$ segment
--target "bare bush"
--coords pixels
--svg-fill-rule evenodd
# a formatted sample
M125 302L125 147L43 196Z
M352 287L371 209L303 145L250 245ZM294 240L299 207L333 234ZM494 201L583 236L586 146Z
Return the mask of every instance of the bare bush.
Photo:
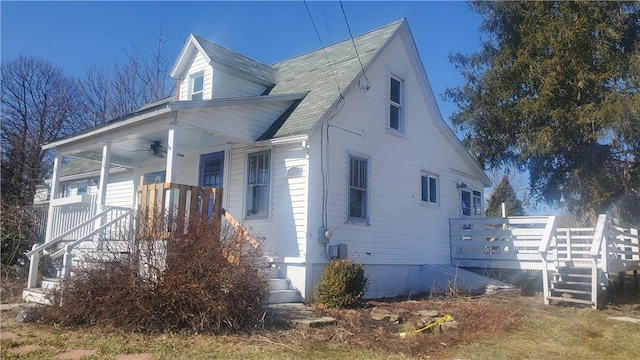
M228 225L221 226L220 221L202 216L191 216L188 225L174 219L170 224L164 216L162 221L149 222L148 217L142 216L137 222L135 239L127 256L122 256L122 252L88 261L91 265L73 269L74 276L64 281L62 286L51 296L52 306L43 308L38 314L41 321L66 326L92 326L109 327L138 332L177 332L181 331L219 333L251 328L257 326L264 310L268 296L268 286L265 275L260 266L260 250L247 245L246 233ZM189 231L179 231L185 228Z

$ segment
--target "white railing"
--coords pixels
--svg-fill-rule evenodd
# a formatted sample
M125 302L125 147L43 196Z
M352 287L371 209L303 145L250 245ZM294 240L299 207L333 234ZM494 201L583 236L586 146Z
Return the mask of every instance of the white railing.
M610 217L603 214L599 215L596 227L572 228L555 228L555 216L541 217L480 218L454 219L450 220L451 243L451 257L453 265L467 267L542 270L545 304L549 304L550 284L550 271L563 267L582 268L591 269L591 290L593 306L597 306L599 292L606 284L606 274L640 270L640 239L638 229L626 224L613 225Z
M110 206L106 206L103 211L88 218L82 223L62 233L43 244L34 246L32 250L26 254L30 259L29 277L27 287L33 289L36 285L40 254L46 251L52 254L49 256L54 259L64 255L63 262L63 268L60 276L64 278L69 275L72 264L72 251L77 248L80 244L95 240L94 250L99 250L104 247L105 243L112 239L121 240L125 240L132 233L131 228L133 224L132 217L133 212L131 208ZM61 248L62 242L66 244Z
M97 194L82 194L82 195L53 199L50 204L52 210L51 219L56 219L49 222L46 241L47 242L62 235L84 223L85 223L97 213ZM74 233L74 236L78 236L78 233Z
M555 225L555 216L522 216L520 217L496 218L476 218L450 219L451 251L452 265L471 267L488 267L520 269L542 269L540 254L542 249L547 255Z

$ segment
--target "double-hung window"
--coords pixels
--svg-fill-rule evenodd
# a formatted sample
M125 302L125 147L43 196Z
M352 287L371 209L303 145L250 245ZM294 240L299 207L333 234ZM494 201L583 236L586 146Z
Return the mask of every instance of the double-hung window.
M263 152L252 153L248 155L248 172L247 193L246 218L267 218L269 214L270 169L270 151L261 151Z
M482 195L480 191L470 190L461 190L461 196L462 216L482 216Z
M399 78L391 75L390 80L389 105L389 118L388 127L401 133L404 133L404 113L403 109L404 91L404 82Z
M434 204L438 204L438 182L437 177L431 174L422 173L421 180L421 198L422 202L427 203Z
M190 77L191 93L191 100L202 100L203 98L204 84L204 75L203 73L199 73L194 75Z
M350 155L349 178L349 219L356 221L366 221L368 217L368 161L366 158Z

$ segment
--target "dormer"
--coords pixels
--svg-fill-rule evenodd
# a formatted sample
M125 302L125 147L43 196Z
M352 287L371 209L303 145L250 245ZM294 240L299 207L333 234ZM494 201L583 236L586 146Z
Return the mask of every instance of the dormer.
M181 52L171 72L170 76L177 80L177 87L176 96L178 101L203 100L252 96L260 95L275 84L275 69L223 47L191 34Z

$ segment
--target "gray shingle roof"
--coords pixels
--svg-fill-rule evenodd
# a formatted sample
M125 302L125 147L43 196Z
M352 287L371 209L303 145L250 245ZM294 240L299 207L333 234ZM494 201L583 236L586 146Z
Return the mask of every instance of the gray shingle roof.
M340 95L333 73L335 73L342 92L353 81L361 70L351 38L325 47L326 57L322 48L270 65L277 70L275 87L271 90L270 95L307 91L310 93L298 104L285 121L280 121L280 127L277 123L261 136L259 140L299 135L308 133ZM405 18L378 29L373 30L353 38L356 45L361 62L365 69L370 61L389 40L400 26L405 23ZM331 64L331 68L327 62L327 56Z
M198 36L194 35L193 36L209 58L214 62L224 65L252 76L272 84L275 84L275 70L271 67L260 63L254 60L217 44L211 42Z

